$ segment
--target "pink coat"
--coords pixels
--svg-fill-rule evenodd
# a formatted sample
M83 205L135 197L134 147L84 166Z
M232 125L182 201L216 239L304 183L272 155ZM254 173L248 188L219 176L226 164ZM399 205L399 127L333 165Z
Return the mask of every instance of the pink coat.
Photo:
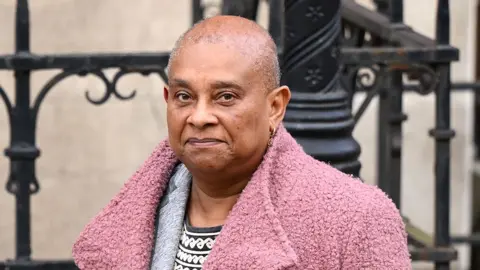
M370 269L393 270L411 269L405 229L399 212L383 192L376 187L367 185L307 155L286 130L281 126L263 161L231 211L204 266L203 270L266 269L273 270L290 269ZM73 257L78 267L85 270L116 269L148 269L151 258L155 235L155 218L159 201L167 185L172 170L178 162L167 141L163 141L144 164L125 185L120 192L84 229L73 248Z

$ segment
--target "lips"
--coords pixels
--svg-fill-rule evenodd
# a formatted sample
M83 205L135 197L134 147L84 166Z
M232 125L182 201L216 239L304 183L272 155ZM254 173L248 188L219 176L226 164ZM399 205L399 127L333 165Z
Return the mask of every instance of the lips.
M213 138L189 138L187 141L187 143L194 144L214 144L223 142L223 141Z

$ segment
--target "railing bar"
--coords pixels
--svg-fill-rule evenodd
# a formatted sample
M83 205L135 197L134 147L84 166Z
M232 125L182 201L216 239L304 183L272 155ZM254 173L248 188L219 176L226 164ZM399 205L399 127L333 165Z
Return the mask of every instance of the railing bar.
M284 16L283 12L284 8L284 0L278 0L276 1L270 1L269 6L269 23L268 25L269 31L274 41L277 46L278 54L283 56L284 42Z
M435 44L435 41L428 37L412 30L404 31L397 31L398 27L404 29L408 29L408 26L401 24L396 25L396 29L391 27L388 17L365 7L351 0L342 0L342 18L364 29L368 29L372 34L387 41L392 41L397 43L402 46L406 46L414 44L418 47L431 46Z
M460 235L452 236L451 238L451 242L456 244L463 243L467 243L472 245L473 246L480 246L480 233L475 233L471 235Z
M476 89L480 90L480 81L476 81L478 82L470 82L472 83L466 82L452 82L451 90L452 89Z
M9 182L13 184L16 188L15 196L16 200L16 259L21 260L29 260L31 255L31 238L30 193L30 184L35 180L35 161L24 157L14 159L10 156L10 171ZM12 118L11 140L10 149L14 149L17 146L31 146L35 144L35 135L31 125L30 110L30 70L15 70L15 102L14 107L15 113ZM18 0L16 5L15 30L15 50L17 54L29 53L30 48L29 9L28 0Z
M402 125L406 118L403 112L402 80L402 71L391 71L390 78L390 84L391 88L389 92L391 101L390 102L390 110L388 118L388 123L390 127L390 142L389 144L390 148L388 153L391 160L390 167L391 171L390 172L392 176L390 179L390 195L393 201L396 205L398 209L401 209L401 200L402 160ZM392 23L403 23L403 0L390 0L389 6L390 10L389 11L390 19Z
M450 141L454 134L451 128L450 122L451 106L450 102L451 98L451 82L450 78L451 74L451 70L450 63L445 63L437 66L437 72L439 79L439 84L435 96L435 128L429 133L435 138L435 224L435 247L440 249L445 248L449 248L451 244L450 239L450 176L451 158ZM450 29L449 0L438 0L436 26L436 40L439 45L448 45L450 41ZM445 270L450 269L450 261L443 262L435 262L435 270Z
M403 0L390 0L389 6L390 8L390 19L392 23L403 23Z
M202 2L201 0L192 0L191 7L192 5L191 13L192 11L192 25L198 23L199 21L203 19L203 15L204 11L201 1Z

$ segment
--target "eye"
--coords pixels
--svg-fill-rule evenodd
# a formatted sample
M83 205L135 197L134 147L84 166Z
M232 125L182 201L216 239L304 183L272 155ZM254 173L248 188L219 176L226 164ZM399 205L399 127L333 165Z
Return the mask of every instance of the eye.
M232 100L236 97L231 93L222 93L224 94L220 95L219 100L222 101L227 102L234 101Z
M176 99L182 102L187 102L191 99L190 95L184 92L180 92L175 95L175 97Z

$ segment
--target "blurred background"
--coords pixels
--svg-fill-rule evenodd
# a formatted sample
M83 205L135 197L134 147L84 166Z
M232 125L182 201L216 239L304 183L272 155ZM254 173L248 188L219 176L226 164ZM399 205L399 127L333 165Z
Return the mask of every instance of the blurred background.
M37 131L37 144L42 152L35 168L41 191L31 198L32 238L32 256L36 259L71 259L71 246L85 224L105 205L148 156L158 142L166 137L165 105L162 94L164 82L157 76L127 75L119 82L119 92L127 94L135 88L138 94L130 101L110 100L101 106L94 106L85 100L84 93L87 88L92 97L102 97L106 85L96 77L71 77L56 85L43 102L38 118ZM188 0L101 0L44 0L30 1L31 51L38 54L125 52L158 52L169 51L180 34L189 28L192 22L192 1ZM434 95L421 96L416 93L404 93L404 112L409 118L403 123L402 190L401 212L417 227L429 235L434 234L434 140L428 136L428 130L434 127L435 119ZM451 146L451 235L466 235L480 229L480 190L477 179L474 136L475 120L474 90L453 91L451 102L451 124L456 133ZM478 12L479 6L476 0L450 0L451 29L451 44L460 50L460 61L452 63L452 82L472 82L477 80L478 51L480 45L477 41ZM355 128L354 136L361 146L362 179L371 184L377 184L377 99L375 98ZM435 33L437 0L404 0L404 22L418 32L434 39ZM0 261L15 257L15 198L2 188L0 192ZM0 0L0 54L12 54L14 50L16 0ZM451 269L469 269L473 252L465 245L455 245L460 254ZM32 96L36 96L39 90L57 71L34 71L31 81ZM6 148L9 144L9 122L2 103L0 110L0 146ZM13 72L1 70L0 83L12 100L15 88ZM269 9L267 1L260 1L258 22L268 28ZM0 182L6 183L9 172L9 159L0 155ZM359 92L354 99L354 108L358 108L366 95ZM417 269L433 269L430 263L416 263ZM369 8L374 8L373 0L356 1ZM215 5L220 1L209 1L214 6L207 12L216 13ZM111 76L114 70L105 72Z

